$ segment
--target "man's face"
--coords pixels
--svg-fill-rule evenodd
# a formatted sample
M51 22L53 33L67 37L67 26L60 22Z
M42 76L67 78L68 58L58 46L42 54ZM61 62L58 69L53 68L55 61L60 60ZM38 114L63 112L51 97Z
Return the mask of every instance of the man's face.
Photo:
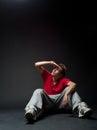
M52 71L52 75L54 76L58 76L59 75L60 77L61 73L61 72L59 68L54 68Z

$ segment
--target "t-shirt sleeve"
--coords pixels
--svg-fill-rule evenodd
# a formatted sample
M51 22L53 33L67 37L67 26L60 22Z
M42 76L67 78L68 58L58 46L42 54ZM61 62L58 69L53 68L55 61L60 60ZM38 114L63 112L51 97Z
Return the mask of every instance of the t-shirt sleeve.
M63 82L66 87L70 81L70 79L68 78L64 78Z
M51 75L49 71L44 69L44 70L41 76L42 76L43 81L45 81L49 75Z

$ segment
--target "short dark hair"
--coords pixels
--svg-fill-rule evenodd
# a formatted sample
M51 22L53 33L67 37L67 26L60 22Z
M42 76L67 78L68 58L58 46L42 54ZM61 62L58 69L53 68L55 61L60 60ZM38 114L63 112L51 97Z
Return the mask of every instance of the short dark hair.
M66 65L65 65L62 63L57 64L62 68L61 74L62 72L64 78L65 74L66 76L67 69Z

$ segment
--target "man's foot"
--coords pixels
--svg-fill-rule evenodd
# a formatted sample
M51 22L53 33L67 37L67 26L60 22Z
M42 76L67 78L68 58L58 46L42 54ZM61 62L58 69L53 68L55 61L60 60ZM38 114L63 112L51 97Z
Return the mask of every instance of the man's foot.
M82 108L77 107L73 110L75 111L73 112L75 116L79 117L80 118L89 118L92 114L92 109L88 107L80 107Z
M89 118L92 114L92 109L88 107L84 107L80 110L80 114L81 113L79 117L85 118Z
M28 121L29 122L34 122L36 119L36 114L34 110L32 109L30 109L26 111L25 116L25 117Z

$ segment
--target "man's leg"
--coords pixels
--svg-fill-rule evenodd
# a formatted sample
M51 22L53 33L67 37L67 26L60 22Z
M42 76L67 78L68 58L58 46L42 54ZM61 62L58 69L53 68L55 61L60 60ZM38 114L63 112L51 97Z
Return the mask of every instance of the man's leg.
M67 89L66 87L56 101L56 103L58 106L58 108L64 109L69 110L67 109L72 109L72 110L76 116L77 115L79 117L87 117L91 115L92 111L92 109L88 107L88 105L84 102L82 100L78 93L76 91L69 95L68 98L68 105L65 107L62 106L63 98L65 94L68 89L68 86Z
M82 101L82 100L78 93L76 92L75 92L71 94L71 101L72 109L75 115L79 117L87 117L91 116L92 113L92 109L88 106L86 102Z
M43 89L36 89L33 94L30 100L26 106L25 109L26 113L25 114L25 118L28 118L26 119L31 120L33 117L33 120L36 120L37 117L39 117L45 108L49 108L54 106L54 103L52 99L45 93Z

